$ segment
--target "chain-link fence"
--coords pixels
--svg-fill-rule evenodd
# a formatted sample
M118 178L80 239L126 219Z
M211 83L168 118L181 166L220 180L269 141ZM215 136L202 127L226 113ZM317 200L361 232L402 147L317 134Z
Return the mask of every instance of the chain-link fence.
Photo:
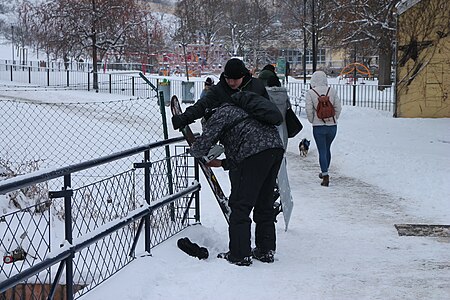
M125 99L117 101L95 102L86 103L72 102L68 99L62 99L63 103L53 103L31 102L8 100L0 100L0 116L2 127L0 157L18 163L23 160L32 161L40 161L41 165L59 165L78 162L128 148L146 142L150 142L162 139L162 123L158 105L151 99L137 98L139 99Z
M48 172L42 177L36 173L36 180L49 179L32 183L16 190L13 182L8 185L0 184L0 192L12 190L6 194L6 198L25 196L25 191L36 185L55 186L50 181L56 180L61 183L60 176L64 176L64 186L62 190L50 191L48 201L0 216L0 252L4 253L0 271L0 282L5 281L34 267L54 256L67 246L79 247L75 255L55 269L59 260L50 263L41 271L7 289L0 284L1 292L0 299L66 299L67 288L66 281L73 283L70 287L75 299L86 293L124 267L135 258L135 250L140 236L147 251L200 219L198 208L198 185L197 192L177 197L166 203L159 204L163 198L182 192L198 179L198 168L195 164L194 158L187 154L185 146L174 146L174 154L169 158L148 161L150 157L149 146L124 153L120 152L112 158L100 158ZM134 162L133 168L129 168L113 175L85 185L78 185L73 179L78 172L83 172L87 175L101 165L122 165L122 161L127 161L130 156ZM140 213L140 207L152 204L159 205L144 218L134 217ZM100 233L104 235L84 247L79 246ZM127 225L112 229L119 220L127 220ZM64 268L70 271L70 278L61 278L61 273ZM123 169L119 166L107 168L111 170ZM171 143L183 141L182 136ZM143 223L148 230L142 233ZM197 201L192 201L195 193Z
M90 158L132 147L137 144L154 141L164 138L162 116L155 91L136 74L106 73L99 73L98 90L103 94L90 94L81 102L79 97L71 99L70 93L63 99L59 99L52 91L66 89L91 90L93 74L89 72L34 66L21 66L0 64L0 79L7 81L14 80L14 85L0 84L0 122L2 129L0 133L0 159L14 170L23 169L23 165L29 165L32 161L39 168L79 162ZM370 83L353 85L344 82L340 84L331 84L338 92L343 104L379 109L394 112L394 89L388 86L381 92L378 86ZM196 78L189 85L181 79L171 77L169 82L161 82L162 77L149 77L150 82L162 91L167 102L172 94L182 98L197 99L203 87L202 79ZM299 115L304 105L304 93L310 86L301 82L288 82L288 88L292 103ZM49 100L36 100L21 97L21 92L39 92L45 90ZM113 93L117 95L105 101L105 93ZM96 99L95 95L104 95ZM1 98L2 94L9 96ZM170 118L170 112L165 114ZM26 85L17 82L27 83Z
M157 93L136 74L98 74L99 80L98 91L104 93L91 93L80 95L67 92L61 100L61 94L55 91L74 89L89 90L92 85L93 74L88 72L44 68L35 66L0 65L0 80L8 81L13 80L15 84L0 84L0 158L3 167L17 173L23 173L24 166L34 163L37 169L70 164L129 148L142 143L164 139L162 112L157 99ZM183 95L185 88L181 80L164 85L169 88L164 97L168 99L172 95ZM200 94L203 82L192 82L190 92ZM148 78L153 85L159 87L159 78ZM44 96L36 99L33 94L40 93L45 90ZM106 98L106 92L116 94L110 99ZM170 113L167 107L163 113L170 119ZM164 157L163 150L158 157Z

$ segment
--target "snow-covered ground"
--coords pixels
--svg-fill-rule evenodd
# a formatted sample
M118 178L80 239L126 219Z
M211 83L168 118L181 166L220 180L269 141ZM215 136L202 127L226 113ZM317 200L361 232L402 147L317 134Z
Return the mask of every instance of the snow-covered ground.
M153 249L152 256L140 256L123 270L82 298L83 300L116 299L268 299L450 299L450 237L399 237L393 224L413 223L428 224L450 224L450 155L450 119L393 119L390 113L364 108L344 106L338 128L338 133L332 148L331 182L328 188L320 186L317 150L313 141L311 128L302 112L301 119L305 127L297 137L290 139L287 153L288 169L295 205L288 231L284 231L283 217L279 216L277 229L278 239L275 264L266 264L255 261L251 267L237 267L215 257L217 253L227 250L228 237L226 223L206 183L202 182L201 225L193 226ZM177 248L176 241L184 236L209 249L210 257L203 262L188 256ZM299 157L298 142L305 137L311 140L311 147L307 157ZM225 191L229 190L227 174L219 169L215 172ZM59 98L76 97L77 92L61 90ZM43 98L42 92L29 93L30 100ZM179 136L178 132L170 130L169 137ZM197 122L193 127L198 132L201 128ZM79 93L80 101L86 100L84 94Z
M313 141L307 157L300 157L297 146L301 138L312 138L311 128L302 114L304 129L295 139L290 139L287 153L288 169L295 204L289 230L285 233L282 217L279 215L276 261L272 265L255 261L251 267L237 267L215 257L217 253L227 250L227 226L213 197L205 184L202 193L202 224L193 226L154 249L151 256L138 257L133 263L104 284L82 297L83 300L118 299L340 299L450 299L450 237L407 237L398 235L394 224L412 223L429 224L450 224L450 185L447 178L450 173L450 119L395 119L385 112L345 106L339 124L337 137L332 148L331 184L328 188L320 186L317 150ZM177 248L176 241L184 236L209 249L210 257L204 262L188 256ZM227 184L227 175L218 169L217 174L221 183Z
M278 245L275 264L255 263L249 268L237 267L215 257L218 252L227 250L227 226L207 185L203 181L201 212L202 224L193 226L153 249L152 256L141 257L103 284L81 299L236 299L240 298L266 299L448 299L450 295L450 246L448 237L399 237L393 224L413 223L428 224L450 224L450 209L448 176L450 169L449 151L450 147L450 119L394 119L386 112L345 106L339 124L338 134L334 144L330 188L319 186L317 152L313 141L307 158L299 157L297 146L301 137L312 139L311 129L302 113L301 119L306 128L295 138L290 140L287 154L288 168L295 204L289 230L285 232L281 215L278 226ZM200 261L181 252L176 245L177 239L185 236L210 250L210 259ZM218 169L216 173L225 190L229 189L227 174ZM40 100L44 92L35 92L33 96ZM170 136L179 136L178 132L170 130ZM74 91L69 91L71 98L75 97ZM194 124L194 129L199 130L199 124ZM81 102L85 93L80 93Z

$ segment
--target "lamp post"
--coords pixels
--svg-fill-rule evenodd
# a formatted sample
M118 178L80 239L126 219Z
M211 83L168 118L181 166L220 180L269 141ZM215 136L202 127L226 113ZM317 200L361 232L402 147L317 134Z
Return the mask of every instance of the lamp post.
M307 0L304 0L303 13L303 42L304 46L303 53L303 71L304 83L306 86L306 58L307 46L306 23L306 4Z
M12 51L12 64L14 64L14 25L11 25L11 35Z
M317 66L317 58L316 39L316 26L315 21L316 23L315 12L315 1L312 1L312 70L313 74L316 70Z

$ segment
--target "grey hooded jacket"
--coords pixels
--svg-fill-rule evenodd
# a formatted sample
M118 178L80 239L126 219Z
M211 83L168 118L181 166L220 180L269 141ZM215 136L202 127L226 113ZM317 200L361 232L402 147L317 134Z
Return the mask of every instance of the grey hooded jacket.
M287 91L286 87L279 87L273 86L275 87L265 87L268 93L271 101L277 106L283 117L283 121L281 125L277 126L285 148L286 149L288 141L288 136L286 124L285 120L286 114L287 109L291 108L291 105Z
M328 94L330 101L333 105L335 109L336 114L334 118L330 118L323 120L318 118L316 111L316 109L318 102L318 95L311 90L307 91L305 95L306 101L305 109L309 122L314 126L332 125L336 125L340 115L341 111L341 102L336 90L334 88L330 87ZM317 71L313 73L310 82L311 88L314 88L318 94L322 95L327 93L328 87L328 82L326 74L322 71Z

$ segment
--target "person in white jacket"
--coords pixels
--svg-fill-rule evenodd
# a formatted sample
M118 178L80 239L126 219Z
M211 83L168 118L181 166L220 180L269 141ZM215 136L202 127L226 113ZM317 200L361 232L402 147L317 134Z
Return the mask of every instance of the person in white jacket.
M322 179L321 186L329 186L329 174L328 172L331 160L331 145L337 133L337 121L339 118L341 111L341 102L335 89L331 87L328 87L328 82L326 74L322 71L315 71L312 76L310 82L311 89L305 94L306 101L306 105L305 107L308 119L313 127L313 134L319 154L319 163L321 171L318 177ZM316 92L320 95L325 95L327 92L331 103L332 103L335 110L335 116L327 119L320 119L317 115L316 109L318 102L318 96Z

